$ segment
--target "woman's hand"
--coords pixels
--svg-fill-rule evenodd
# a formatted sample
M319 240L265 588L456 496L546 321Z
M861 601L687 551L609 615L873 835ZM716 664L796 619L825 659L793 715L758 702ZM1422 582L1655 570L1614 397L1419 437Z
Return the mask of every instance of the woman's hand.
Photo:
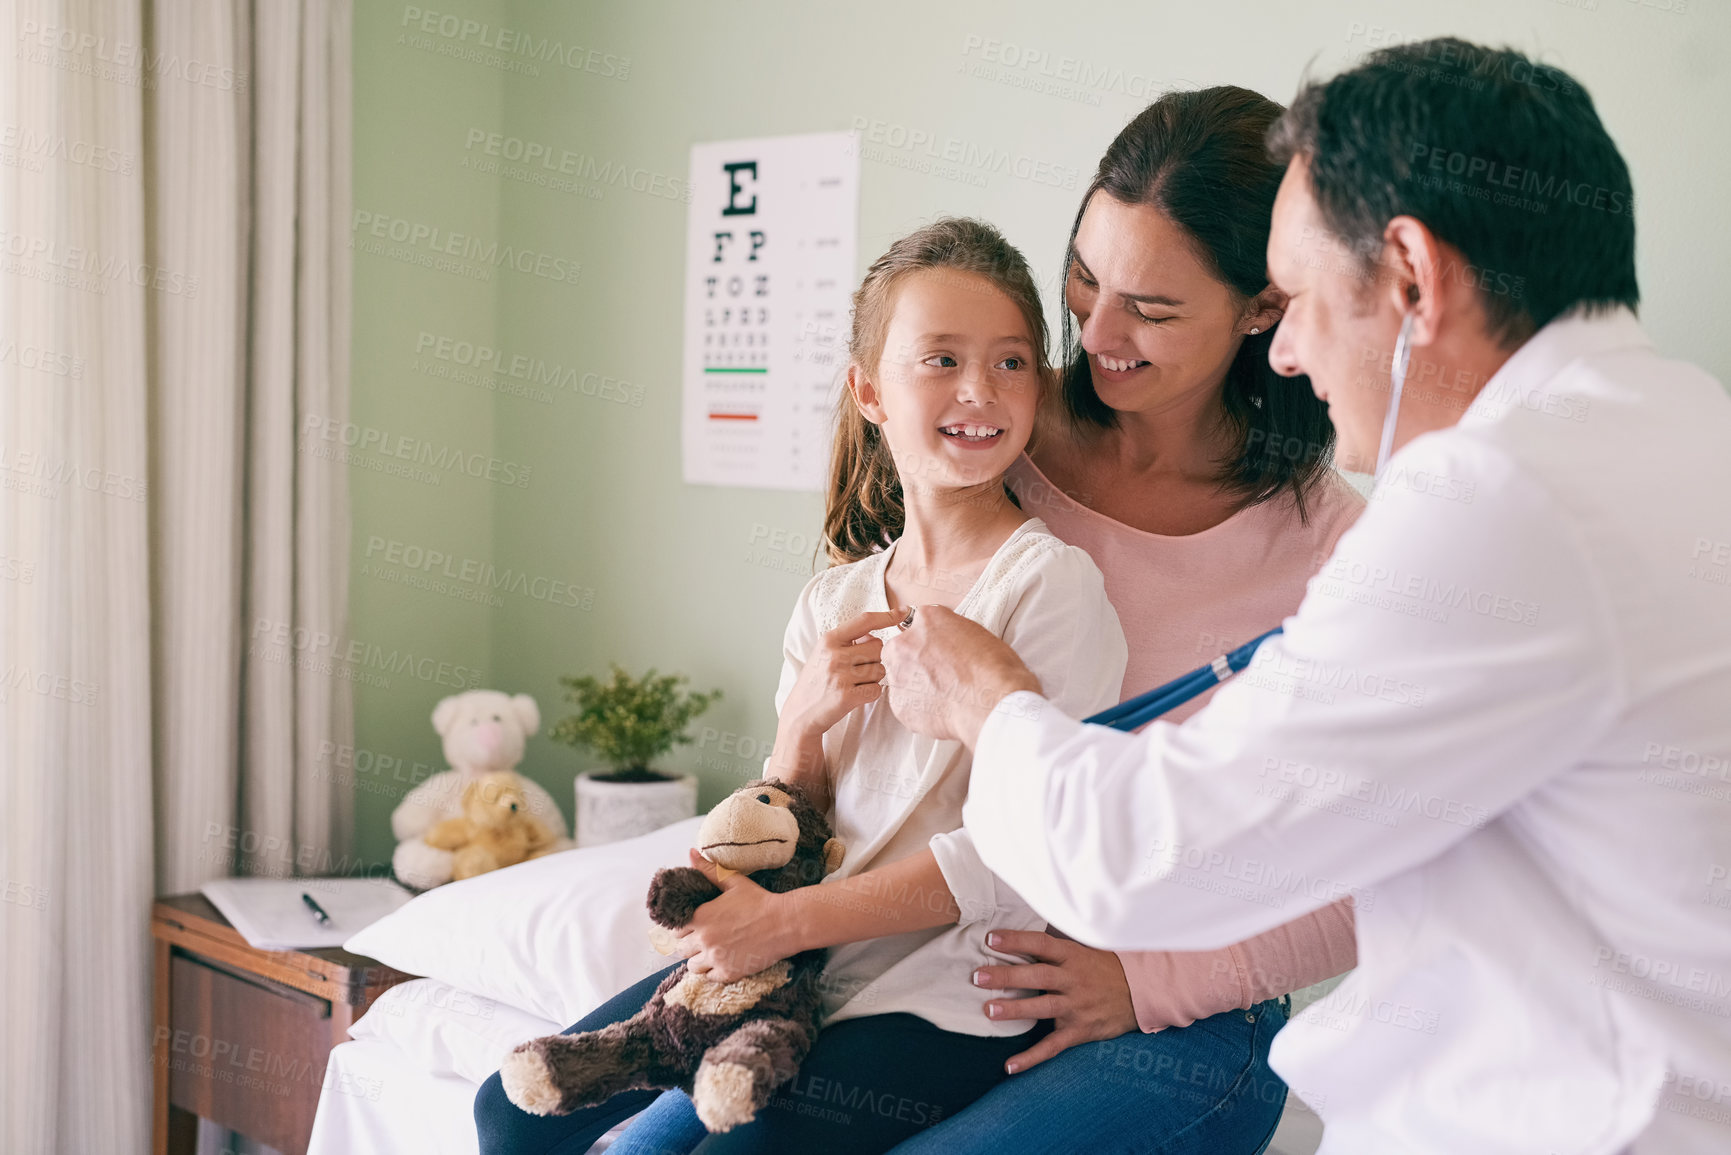
M1139 1028L1125 972L1115 954L1041 932L995 931L988 935L988 945L1005 952L1033 957L1036 963L980 967L974 973L974 984L985 988L1042 990L1043 994L1024 998L988 1000L982 1009L993 1020L1055 1019L1055 1029L1031 1048L1008 1059L1005 1069L1012 1074L1028 1069L1077 1044L1114 1038Z
M676 953L686 958L689 970L717 982L731 982L749 976L803 949L792 939L790 922L781 909L785 896L763 889L746 874L734 873L718 881L716 866L694 849L690 851L690 864L715 882L724 893L700 905L676 942Z

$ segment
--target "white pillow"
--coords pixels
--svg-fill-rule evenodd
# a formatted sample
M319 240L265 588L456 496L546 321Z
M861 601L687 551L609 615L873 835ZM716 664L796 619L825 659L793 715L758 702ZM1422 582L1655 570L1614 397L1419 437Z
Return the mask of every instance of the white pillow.
M646 899L651 878L659 867L685 865L702 817L696 817L632 839L560 852L429 890L346 940L344 948L410 974L431 978L566 1027L627 987L675 961L656 953L649 944Z
M523 1041L560 1032L565 1026L432 979L420 979L396 985L384 992L349 1030L352 1039L374 1038L386 1041L419 1060L421 1069L432 1075L456 1075L478 1084L498 1070L506 1054Z

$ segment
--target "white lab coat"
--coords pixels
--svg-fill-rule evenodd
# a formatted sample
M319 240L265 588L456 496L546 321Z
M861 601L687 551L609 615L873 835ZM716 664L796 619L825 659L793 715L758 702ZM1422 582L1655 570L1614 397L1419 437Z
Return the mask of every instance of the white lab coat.
M965 821L983 861L1045 916L1083 941L1108 949L1212 949L1249 937L1349 893L1356 898L1359 970L1276 1037L1272 1065L1325 1120L1324 1154L1682 1155L1731 1150L1731 398L1698 368L1658 358L1629 311L1554 321L1515 352L1452 428L1417 437L1392 458L1369 507L1313 581L1285 632L1182 727L1159 723L1136 735L1082 725L1031 693L1007 697L980 734Z

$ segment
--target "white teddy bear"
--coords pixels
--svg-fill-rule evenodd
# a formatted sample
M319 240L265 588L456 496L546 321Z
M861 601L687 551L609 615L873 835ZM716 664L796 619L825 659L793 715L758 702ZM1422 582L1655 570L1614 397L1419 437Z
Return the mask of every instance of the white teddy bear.
M474 690L441 699L432 715L433 728L442 737L444 754L452 769L436 774L414 787L392 812L392 829L399 843L393 855L393 869L400 882L417 889L430 889L452 880L452 852L427 845L422 836L439 821L462 815L461 794L469 783L487 772L514 769L524 756L526 738L539 730L540 717L536 701L527 694L508 695L494 690ZM528 810L558 836L552 852L572 848L563 814L542 786L520 776Z

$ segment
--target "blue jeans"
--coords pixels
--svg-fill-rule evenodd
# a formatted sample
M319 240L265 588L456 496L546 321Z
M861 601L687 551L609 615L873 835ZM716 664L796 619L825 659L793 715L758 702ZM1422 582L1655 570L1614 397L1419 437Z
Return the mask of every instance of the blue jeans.
M613 1125L647 1107L614 1151L730 1155L748 1152L817 1151L878 1155L937 1119L954 1115L1006 1078L1003 1065L1013 1055L1033 1045L1050 1027L1045 1022L1013 1037L977 1036L945 1031L914 1015L895 1012L826 1024L800 1066L799 1074L779 1091L753 1122L723 1134L709 1135L684 1092L628 1091L565 1116L531 1116L507 1099L497 1072L485 1082L475 1098L476 1128L482 1155L579 1155ZM665 970L624 991L565 1032L593 1030L635 1015L661 983Z
M1000 1083L967 1108L895 1147L898 1155L984 1155L1086 1152L1134 1155L1260 1155L1270 1142L1284 1108L1287 1086L1266 1064L1270 1042L1287 1018L1281 1001L1271 999L1248 1010L1225 1012L1183 1027L1079 1045ZM690 1151L706 1135L687 1096L676 1090L663 1093L610 1148L609 1155L671 1155Z

